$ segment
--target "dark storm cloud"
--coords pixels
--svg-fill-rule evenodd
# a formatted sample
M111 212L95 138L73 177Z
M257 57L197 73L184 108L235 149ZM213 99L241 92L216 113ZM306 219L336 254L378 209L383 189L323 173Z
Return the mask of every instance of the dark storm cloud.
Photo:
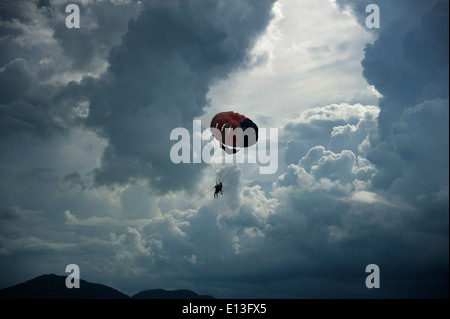
M79 263L84 279L107 284L130 293L155 287L169 289L188 288L218 297L309 298L405 298L448 297L448 90L448 60L448 43L437 31L448 22L448 2L418 1L380 1L382 20L377 40L366 48L364 75L384 96L378 107L344 103L315 107L290 120L280 135L289 165L269 188L244 180L238 165L227 166L224 193L220 200L197 196L193 188L209 187L211 181L206 173L204 185L197 186L201 165L171 165L169 132L178 125L191 129L192 121L209 104L206 95L210 86L246 64L248 51L269 20L272 1L228 1L147 1L140 14L126 25L127 18L137 14L135 4L120 6L105 0L82 6L82 31L78 34L56 29L64 20L64 1L4 2L0 32L12 35L0 39L1 122L0 155L0 284L3 288L48 272L61 273L68 263ZM364 268L372 262L380 265L382 289L366 289ZM339 1L353 6L363 27L366 1ZM104 74L85 75L99 63L110 63ZM146 180L165 195L154 196ZM117 17L117 30L111 25Z
M422 18L423 13L433 7L438 0L426 1L419 0L401 1L379 0L337 0L336 2L339 8L342 9L350 8L360 25L365 27L366 18L371 13L366 13L366 7L370 4L374 4L378 5L380 12L380 22L381 28L379 29L374 28L369 30L372 32L380 33L386 26L393 27L401 25L406 26L404 25L414 24Z
M88 88L82 95L80 91L74 92L73 84L58 83L67 73L82 71L80 59L84 61L83 67L92 67L93 62L99 64L105 61L110 48L120 41L120 37L126 29L127 20L138 12L138 7L131 5L123 9L109 1L95 2L86 13L86 24L90 19L95 25L75 31L65 27L65 6L68 4L63 1L2 1L0 31L4 35L1 39L0 62L0 85L2 89L0 97L0 138L23 133L41 137L47 137L53 134L60 134L77 123L79 103L87 100ZM95 51L88 50L88 46L81 43L97 43ZM91 84L88 79L79 84L84 88Z
M19 58L12 61L5 66L4 65L3 69L0 74L0 85L3 89L2 94L0 98L0 103L7 104L17 100L22 95L26 94L30 87L33 80L32 76L28 70L27 61L23 59Z
M376 3L380 6L382 23L376 42L367 45L362 63L364 77L383 95L379 104L380 112L375 127L372 120L370 126L352 123L344 124L327 119L323 131L323 138L315 140L328 148L332 146L334 137L339 136L339 146L345 149L339 154L315 146L298 164L289 166L287 172L281 176L273 192L280 191L280 187L292 188L292 196L288 191L279 194L279 198L285 198L281 212L299 211L302 217L279 223L279 227L291 225L303 226L309 238L321 233L313 245L324 245L322 238L327 238L341 254L353 260L352 264L345 262L337 268L345 271L373 257L387 272L391 291L385 291L386 295L435 297L448 296L448 173L449 135L448 90L448 1L369 1L338 1L351 6L364 27L366 4ZM307 144L313 141L310 136L318 135L306 130L315 128L314 121L294 119L288 128L298 133ZM354 154L368 157L360 162L368 166L359 168L364 174L356 174ZM324 246L317 249L325 256L328 264L333 264L333 253ZM356 149L353 141L361 141L362 135L356 134L358 125L362 129L360 133L371 132ZM288 159L302 153L290 143L287 154ZM322 194L310 194L309 189L323 188ZM366 258L357 253L357 247L364 248ZM405 272L400 268L405 264L413 265ZM331 129L333 134L327 141L326 132ZM313 119L315 113L320 114L317 109L307 116ZM289 215L283 213L279 216L281 221ZM315 224L315 233L307 232ZM361 189L364 180L370 183ZM285 205L292 205L284 210Z
M65 27L65 20L68 14L65 10L68 3L64 1L59 1L51 7L51 12L49 21L49 25L54 31L53 37L57 40L61 47L65 57L70 59L73 70L88 70L94 66L94 64L99 62L98 57L106 58L112 46L119 43L129 19L137 14L141 9L138 1L130 1L125 5L111 1L92 1L88 5L84 5L81 1L74 1L70 2L79 6L80 10L80 28L76 30L70 29Z
M1 207L0 210L0 219L12 220L21 218L16 208L14 207Z
M110 143L104 154L101 168L97 172L96 179L99 184L124 183L135 177L150 178L152 185L163 191L191 186L196 183L199 170L198 165L175 165L170 160L169 155L172 144L169 139L170 133L175 127L184 127L191 131L193 118L202 114L203 108L208 105L207 94L210 87L215 81L223 79L232 71L245 64L247 54L258 35L263 31L269 20L273 0L261 1L150 1L139 16L130 22L121 44L113 48L110 54L108 71L103 77L98 90L90 99L90 109L87 123L92 127L101 131Z
M274 257L271 272L259 265L243 262L241 269L251 268L254 281L263 280L270 285L273 294L289 291L291 295L302 296L302 291L285 284L281 290L276 285L284 279L274 273L286 274L286 280L300 287L313 283L306 296L319 297L432 298L448 296L448 127L448 2L388 1L342 1L338 3L350 5L363 26L366 17L365 6L371 2L380 5L382 23L375 43L367 45L362 63L364 76L383 95L378 108L360 105L337 104L313 108L286 123L281 137L286 148L287 169L273 186L270 197L277 200L277 208L259 225L243 208L240 224L245 228L256 227L263 235L249 246L259 247L254 260L262 260L276 251L279 259ZM377 263L382 270L384 283L382 289L370 292L362 284L365 275L358 271L370 263ZM245 243L242 233L235 242ZM250 251L243 244L239 249Z
M70 14L65 12L68 2L63 0L47 1L36 1L22 0L16 1L6 0L1 2L1 18L3 22L0 27L0 32L6 36L2 41L7 44L3 49L9 58L13 54L29 60L37 58L44 52L47 56L54 56L55 52L49 52L45 50L45 42L37 42L31 47L29 52L11 52L11 48L21 48L13 41L31 32L30 28L40 27L36 30L41 32L46 28L51 31L50 35L58 44L64 55L64 63L76 70L81 71L94 67L93 63L100 63L99 58L106 58L112 46L120 42L120 38L127 26L128 20L139 12L141 8L137 1L130 1L125 5L111 1L93 1L86 5L81 1L71 1L70 4L77 4L80 10L80 28L75 30L67 28L65 24L66 17ZM1 62L6 63L4 53Z
M16 1L6 0L1 2L0 7L0 33L2 37L0 41L1 45L0 50L0 65L3 66L13 60L19 58L25 59L27 62L38 63L41 55L47 53L48 43L46 43L46 36L45 31L42 27L46 24L47 20L37 9L34 1L20 0Z
M449 66L448 61L449 51L449 1L433 1L421 2L413 1L409 2L391 2L392 10L398 11L400 16L397 20L382 25L378 39L373 44L366 46L366 55L362 62L364 76L384 97L380 100L379 129L379 138L372 141L374 148L367 157L380 169L380 173L374 180L374 185L385 189L392 185L399 193L414 201L417 196L431 196L448 187L448 90ZM403 10L423 13L416 19L405 20ZM397 185L405 182L403 190ZM379 1L379 7L383 6L386 2Z
M366 54L362 62L364 76L383 96L380 102L381 113L379 117L380 133L384 139L389 133L391 126L394 122L398 121L405 109L430 99L440 98L447 99L449 93L448 89L449 23L449 1L389 1L341 0L336 3L343 5L350 5L364 27L365 25L365 6L370 3L375 3L380 7L382 23L377 40L372 44L368 44L365 50Z
M33 4L26 0L10 1L6 0L1 2L0 7L1 19L4 21L10 21L14 19L18 19L22 21L29 21L29 15L30 5L33 6Z
M52 103L51 96L54 92L54 87L50 85L41 85L33 73L30 66L27 61L21 58L18 58L11 61L0 70L0 85L2 88L2 93L0 99L0 138L22 132L28 132L38 136L45 136L56 130L61 130L62 124L55 121L55 117L64 118L70 112L70 108L67 112Z
M98 267L116 251L117 259L109 266L119 274L140 274L147 268L159 274L161 287L183 264L167 267L166 256L180 252L185 253L179 260L195 265L191 243L180 244L179 227L170 227L164 237L164 246L154 238L145 239L136 232L150 220L141 221L134 218L154 218L152 226L161 220L158 199L152 195L147 185L134 179L143 177L163 191L195 185L200 169L194 165L176 167L170 163L170 130L179 126L190 128L194 117L201 114L208 102L206 96L210 86L240 67L246 67L248 52L269 21L273 1L237 1L158 1L146 2L144 12L127 24L128 19L140 11L133 5L116 5L110 1L95 2L91 5L80 4L82 28L71 33L64 27L64 1L2 2L8 10L2 10L1 32L9 36L1 38L0 77L2 87L0 112L1 116L0 197L1 208L0 267L3 274L16 274L1 277L1 285L6 286L47 272L61 272L61 266L75 261L91 269ZM156 260L153 268L135 264L134 256L138 260ZM212 221L205 211L196 226ZM108 70L101 75L96 68L101 63L109 64ZM13 267L15 262L22 264L40 264L28 269ZM136 251L129 252L122 250L130 243L136 243ZM134 182L119 188L110 187L114 182Z
M408 203L397 201L395 197L382 197L359 186L364 182L357 173L359 165L351 152L345 150L338 154L328 151L321 147L315 147L297 165L291 164L286 173L280 176L274 192L280 204L276 212L268 218L269 230L266 234L266 238L279 239L271 242L276 245L282 242L292 250L290 255L297 256L297 263L310 278L322 277L322 283L317 290L312 289L310 293L321 297L336 296L325 288L329 279L342 282L343 286L338 295L342 297L350 296L379 297L437 297L446 295L446 273L448 269L446 259L448 247L448 223L442 212L423 210ZM357 283L363 281L357 270L370 263L376 263L385 272L382 277L384 281L382 290L369 294L366 289ZM366 163L369 169L376 171L370 164ZM403 270L404 265L409 265L407 271ZM295 280L303 281L299 276Z
M448 98L448 40L449 36L448 29L448 2L438 2L432 9L426 12L416 25L404 24L400 21L396 24L383 26L379 37L375 43L366 47L366 54L362 64L364 68L364 75L370 84L373 84L384 97L380 103L381 112L379 121L380 125L380 134L386 137L392 124L399 119L405 108L411 107L428 99L441 98Z

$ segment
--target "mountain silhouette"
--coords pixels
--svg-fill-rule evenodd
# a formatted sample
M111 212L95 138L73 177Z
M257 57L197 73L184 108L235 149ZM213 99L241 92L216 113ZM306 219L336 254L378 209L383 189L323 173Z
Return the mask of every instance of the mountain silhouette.
M117 290L107 286L88 282L84 280L80 280L80 288L67 289L65 282L67 277L50 274L46 274L27 281L23 283L0 290L0 298L7 299L126 299L130 297Z
M207 295L199 295L193 291L187 290L179 290L169 291L161 289L154 289L142 291L136 294L131 297L133 299L214 299L214 297Z
M0 299L215 299L207 295L199 295L192 291L188 290L179 290L169 291L161 289L154 289L142 291L136 294L131 297L113 288L101 284L93 283L80 279L80 288L74 288L70 289L66 287L66 276L60 276L53 274L46 274L27 281L23 283L6 288L0 290Z

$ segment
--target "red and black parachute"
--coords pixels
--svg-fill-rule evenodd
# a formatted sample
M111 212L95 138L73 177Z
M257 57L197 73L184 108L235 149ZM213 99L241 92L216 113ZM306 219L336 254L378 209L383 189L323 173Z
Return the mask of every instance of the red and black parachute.
M229 154L233 154L237 152L239 147L248 147L254 145L258 139L258 127L253 121L241 114L231 111L226 112L220 112L214 116L211 122L210 128L213 135L221 144L222 149ZM243 135L242 140L232 133L234 129L242 129ZM246 130L250 129L250 128L254 130L251 132ZM231 151L227 146L232 147Z

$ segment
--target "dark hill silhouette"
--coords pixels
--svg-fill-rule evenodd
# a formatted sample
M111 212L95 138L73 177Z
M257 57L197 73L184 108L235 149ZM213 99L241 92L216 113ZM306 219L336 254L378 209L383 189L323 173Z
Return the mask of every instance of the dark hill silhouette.
M65 284L66 276L60 276L53 274L46 274L17 285L2 289L0 289L0 299L215 299L207 295L199 295L192 291L188 290L179 290L169 291L161 289L155 289L142 291L136 294L131 297L113 288L100 284L93 283L80 279L80 288L76 288L68 289Z
M154 289L142 291L136 294L131 297L133 299L214 299L214 297L207 295L199 295L193 291L187 290L177 290L169 291L161 289Z
M52 274L46 274L27 281L23 283L0 290L0 298L7 299L128 299L129 296L119 291L101 284L91 283L81 279L80 282L80 288L76 288L68 289L65 284L66 276L60 276Z

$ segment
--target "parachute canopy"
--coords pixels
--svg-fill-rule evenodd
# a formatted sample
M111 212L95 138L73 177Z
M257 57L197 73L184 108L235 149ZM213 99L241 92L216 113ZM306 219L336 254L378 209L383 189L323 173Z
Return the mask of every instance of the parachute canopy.
M248 147L254 145L258 139L258 127L253 121L241 114L231 111L226 112L220 112L214 116L211 122L210 128L213 135L221 144L221 146L228 154L235 153L238 151L235 147ZM232 150L228 149L226 146L233 148Z

